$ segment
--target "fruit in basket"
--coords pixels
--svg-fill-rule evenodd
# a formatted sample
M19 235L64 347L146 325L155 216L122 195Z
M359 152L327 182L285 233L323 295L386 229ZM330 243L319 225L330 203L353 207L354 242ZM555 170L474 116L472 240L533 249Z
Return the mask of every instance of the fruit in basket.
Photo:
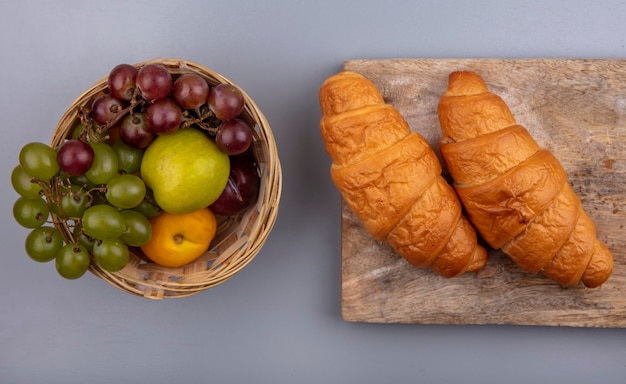
M209 107L219 120L230 120L238 117L242 112L244 105L244 100L242 92L236 87L230 84L218 84L210 89L207 101Z
M224 190L218 199L208 207L216 214L227 216L237 215L253 204L257 199L260 187L260 177L256 167L250 156L244 155L230 156L230 173L228 182Z
M236 118L235 119L224 121L218 128L215 138L216 143L221 150L229 155L238 155L247 151L252 142L252 132L247 123L240 119Z
M89 252L91 252L97 240L92 237L88 236L82 229L82 224L78 224L74 226L72 233L74 239L76 243L78 243L84 247Z
M138 71L135 81L136 85L144 99L152 102L166 97L170 92L172 88L172 76L164 65L155 63L142 66Z
M25 249L28 256L32 259L39 262L48 262L54 259L56 255L63 246L63 240L58 230L49 226L41 226L31 231L27 236L25 242Z
M62 247L56 255L55 260L56 271L63 277L67 279L76 279L82 276L88 269L90 261L89 253L82 245L70 243Z
M127 144L121 140L117 140L112 146L118 160L118 168L120 172L129 174L133 174L139 171L143 154L143 149L133 147Z
M200 74L171 72L162 64L148 64L141 67L123 64L112 69L107 80L108 88L78 105L76 116L63 137L53 137L54 146L41 143L29 143L20 150L19 163L11 173L11 182L19 196L14 205L14 217L19 224L32 230L25 242L26 252L31 259L43 262L54 260L58 273L68 279L80 278L90 266L110 272L120 271L129 262L131 248L142 248L148 258L164 266L178 266L187 264L206 252L217 230L217 221L211 205L222 215L237 215L250 206L257 197L260 180L254 155L238 155L249 150L255 133L241 114L244 107L243 93L233 85L213 85Z
M115 176L118 172L118 168L119 166L117 157L112 147L104 142L92 142L91 146L94 152L94 157L92 165L85 174L88 180L97 185L105 184Z
M151 219L161 213L162 209L157 205L154 199L153 193L150 189L146 189L146 195L144 199L140 204L133 208L133 210L137 211L147 218Z
M172 99L167 97L159 100L148 106L146 113L147 123L151 131L157 135L170 134L178 130L182 121L182 111L179 105Z
M45 200L41 198L29 198L19 197L15 202L13 206L13 215L16 221L25 228L36 228L44 224L47 220L49 216L49 208Z
M72 176L77 176L86 173L92 165L94 156L94 152L91 146L83 141L76 139L72 139L63 143L57 151L57 161L61 170Z
M120 137L123 142L132 147L137 148L144 149L152 143L156 135L150 130L145 113L141 112L137 112L126 116L122 121L120 125Z
M68 186L63 186L58 188L59 195L55 201L51 201L49 205L52 210L57 216L69 218L78 218L82 216L88 205L90 203L88 194L84 191L82 187L72 184Z
M98 97L92 102L91 111L92 109L92 116L95 121L98 125L106 125L115 118L117 114L123 110L123 106L121 101L114 97L110 94L106 94Z
M199 75L194 73L182 74L174 83L172 93L172 94L177 103L183 108L188 109L196 109L205 104L207 100L209 92L209 84Z
M109 133L108 131L97 132L90 127L92 126L87 126L81 122L74 127L71 132L71 136L67 139L75 139L86 140L88 136L90 141L93 140L101 141L106 140Z
M189 263L196 259L206 252L216 232L217 222L214 214L207 207L192 212L183 214L175 214L164 212L151 220L152 232L152 237L147 243L141 246L142 250L149 259L160 265L168 267L178 267Z
M143 214L135 210L121 210L120 213L124 219L125 223L125 228L119 238L129 246L138 247L146 243L150 240L152 233L152 228L148 218Z
M104 240L114 239L120 237L124 231L126 226L123 217L116 208L106 204L99 204L89 207L84 213L82 219L82 224L84 232L95 239Z
M56 159L57 155L56 151L49 146L45 144L37 142L32 142L23 146L19 154L19 162L26 173L35 178L37 178L43 181L48 181L59 172L60 168Z
M116 272L120 270L128 263L130 256L128 247L124 242L119 239L111 239L109 240L103 240L95 242L92 251L92 253L97 264L103 269L110 272Z
M107 84L112 95L118 99L126 101L130 101L134 95L136 84L136 80L138 69L130 64L119 64L112 69L107 79Z
M197 129L187 128L178 131L172 134L159 136L154 141L144 152L140 172L145 183L153 192L156 203L164 210L171 213L189 213L212 204L221 194L228 180L230 168L228 155L222 152L211 139Z
M32 181L33 178L25 171L21 165L14 166L11 176L11 182L14 189L20 196L28 198L35 198L39 197L42 190L42 186L37 183Z
M144 200L146 193L146 188L145 184L141 178L132 174L120 174L115 176L107 183L105 196L108 202L116 208L127 209L133 208L140 204Z

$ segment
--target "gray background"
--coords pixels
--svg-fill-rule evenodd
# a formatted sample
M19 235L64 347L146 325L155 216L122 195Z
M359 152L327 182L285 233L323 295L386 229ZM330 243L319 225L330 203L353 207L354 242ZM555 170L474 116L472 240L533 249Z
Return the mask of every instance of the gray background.
M626 383L626 331L622 329L587 329L551 327L394 325L347 323L340 318L340 198L327 176L329 163L319 136L317 92L323 80L340 69L344 60L366 58L517 58L540 57L619 58L626 56L626 2L620 1L349 1L326 0L292 1L0 1L0 110L2 137L0 141L0 245L0 383L235 383L256 382L279 383L541 383ZM204 64L237 82L256 100L270 122L278 144L285 177L279 218L267 243L251 264L227 283L190 298L156 302L123 293L90 274L77 281L66 281L56 275L52 264L35 264L22 251L26 232L12 220L11 206L16 197L8 180L21 146L30 141L48 141L58 120L75 97L117 64L138 62L156 57L182 57Z

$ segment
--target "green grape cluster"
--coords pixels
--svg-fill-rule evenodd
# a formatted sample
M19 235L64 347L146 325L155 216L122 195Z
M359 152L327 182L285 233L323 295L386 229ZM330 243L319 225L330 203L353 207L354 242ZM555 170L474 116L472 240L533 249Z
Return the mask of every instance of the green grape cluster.
M49 262L55 260L56 270L63 278L74 279L81 277L92 263L107 271L116 272L125 267L130 257L129 247L138 247L149 241L151 234L150 220L161 212L142 179L135 175L140 166L143 150L129 146L119 140L112 142L107 135L95 141L86 140L76 145L77 138L69 138L57 148L38 142L28 143L19 152L19 163L13 170L11 176L12 186L19 196L13 206L14 219L22 226L31 229L25 240L25 249L28 256L38 262ZM71 232L64 236L56 223L64 223ZM81 125L75 129L84 129Z

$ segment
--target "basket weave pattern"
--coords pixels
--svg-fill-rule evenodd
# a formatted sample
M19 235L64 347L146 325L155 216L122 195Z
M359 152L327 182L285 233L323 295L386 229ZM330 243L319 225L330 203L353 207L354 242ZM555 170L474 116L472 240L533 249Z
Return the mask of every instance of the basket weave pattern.
M216 235L207 252L190 264L176 268L164 267L148 261L138 249L131 249L130 261L120 272L107 272L93 262L89 265L89 271L116 287L126 292L151 299L178 298L195 294L224 282L248 264L259 252L273 227L277 216L282 184L282 174L275 141L269 125L265 117L254 102L245 91L241 90L244 96L245 104L242 117L253 128L254 142L253 147L261 180L259 194L256 204L237 217L218 217L218 226ZM107 91L107 79L105 76L88 89L73 102L59 122L49 143L54 148L68 138L79 120L79 111L82 106L89 106L94 99ZM237 85L219 74L199 64L180 59L165 59L159 58L135 64L136 68L151 63L161 63L174 75L186 73L197 73L207 80L210 86L222 83ZM55 226L59 228L66 241L73 239L70 227L64 222L53 217Z

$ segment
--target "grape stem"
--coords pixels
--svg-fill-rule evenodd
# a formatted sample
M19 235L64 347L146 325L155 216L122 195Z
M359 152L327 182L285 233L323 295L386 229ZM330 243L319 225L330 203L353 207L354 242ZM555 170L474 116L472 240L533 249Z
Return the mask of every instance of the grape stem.
M141 97L139 92L136 88L128 106L122 109L106 124L101 126L95 123L91 115L91 109L86 106L80 106L78 110L80 121L86 128L92 127L89 129L84 129L79 136L79 140L86 141L101 141L107 139L108 135L104 135L123 118L130 113L131 115L138 106L141 111L149 103ZM193 110L183 110L183 120L180 126L181 130L194 125L199 128L205 131L215 138L221 122L207 105L203 105Z
M79 138L83 141L88 141L89 132L93 131L97 134L90 138L96 141L101 141L108 138L108 135L102 138L102 134L106 133L124 117L129 113L132 113L135 108L144 106L146 102L143 98L139 97L139 92L136 88L128 106L117 112L107 124L100 126L93 121L90 108L84 105L79 107L78 112L81 123L87 127L93 127L93 130L85 129Z
M196 116L193 115L190 110L183 110L183 121L181 124L181 129L187 128L193 125L209 133L209 135L214 136L217 134L218 127L220 122L212 111L204 105L194 110Z
M78 217L68 217L63 210L61 203L61 197L67 195L75 199L79 199L85 195L88 199L85 206L90 207L94 200L94 192L106 193L106 186L98 186L87 190L82 185L78 191L73 190L71 181L67 178L56 175L48 182L42 180L37 178L32 178L31 182L38 184L42 187L40 193L44 199L52 215L55 216L66 224L70 226L69 222L73 221L75 225L80 224L82 218ZM54 217L52 221L45 221L48 223L55 223ZM56 212L54 208L58 209Z

